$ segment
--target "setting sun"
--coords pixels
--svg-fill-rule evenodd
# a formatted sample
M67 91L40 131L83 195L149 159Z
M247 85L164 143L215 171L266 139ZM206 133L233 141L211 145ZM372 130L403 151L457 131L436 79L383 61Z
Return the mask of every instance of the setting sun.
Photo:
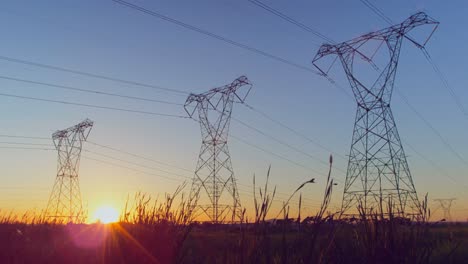
M110 223L117 222L119 217L119 214L115 208L108 206L102 206L97 209L94 213L93 218L94 221L98 221L105 224Z

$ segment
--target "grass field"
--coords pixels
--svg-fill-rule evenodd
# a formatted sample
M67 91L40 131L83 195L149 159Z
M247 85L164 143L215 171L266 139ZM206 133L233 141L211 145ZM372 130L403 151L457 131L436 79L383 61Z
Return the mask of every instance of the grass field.
M212 224L194 222L189 213L190 202L182 198L180 204L174 205L175 198L181 195L182 187L158 202L141 193L136 194L132 203L128 202L119 222L108 224L74 224L54 223L35 214L16 215L4 213L0 218L0 263L465 263L468 256L468 223L430 222L430 211L427 207L427 195L421 203L421 216L411 221L395 216L390 207L385 211L368 214L361 210L356 220L340 220L339 215L328 212L334 184L329 174L320 210L312 217L300 219L300 204L298 217L290 218L288 206L283 207L281 220L267 221L275 191L268 188L268 177L263 189L254 189L254 215L248 219L244 209L242 219L235 224ZM303 184L291 196L302 188Z
M336 222L322 223L318 235L314 225L304 226L299 229L297 225L272 226L257 227L253 224L244 226L200 225L180 226L162 223L152 225L116 223L108 225L98 224L89 225L9 224L0 224L0 263L7 263L466 263L468 251L468 224L429 224L425 226L405 226L388 224L368 233L363 232L364 224L347 224ZM382 225L374 222L373 226Z

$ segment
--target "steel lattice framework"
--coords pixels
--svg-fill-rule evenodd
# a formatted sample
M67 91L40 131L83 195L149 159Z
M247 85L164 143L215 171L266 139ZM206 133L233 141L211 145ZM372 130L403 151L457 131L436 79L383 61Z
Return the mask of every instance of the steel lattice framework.
M423 48L439 24L422 11L411 16L400 24L394 25L376 32L372 32L339 44L322 44L313 60L313 64L325 77L333 64L328 67L323 67L324 57L334 54L341 62L357 103L357 109L342 203L342 214L350 214L359 205L366 213L387 211L388 205L396 215L403 216L419 215L420 205L407 161L390 106L391 99L400 52L403 39L407 39L418 47ZM362 59L373 66L378 78L369 85L364 84L364 79L358 77L362 72L356 72L356 58ZM416 41L409 33L413 29L423 25L429 25L431 30L423 42ZM373 62L374 55L382 47L386 47L385 51L389 57L385 57L384 67L380 70ZM369 55L364 47L374 40L378 48Z
M87 119L82 122L65 130L56 131L52 136L53 141L58 153L57 176L48 203L45 213L46 219L50 221L79 223L84 221L85 216L83 210L78 177L80 160L83 144L86 140L90 132L93 125L92 121Z
M231 217L233 222L238 217L240 217L241 207L239 195L227 143L232 110L234 103L243 103L250 91L252 86L246 76L241 76L228 85L221 87L212 89L204 93L198 94L190 94L185 103L185 109L191 118L198 112L199 121L201 129L202 140L202 144L196 169L194 175L190 195L190 199L192 202L191 214L197 214L194 212L199 211L199 215L205 214L213 223L218 223L223 222Z
M440 205L439 207L443 209L444 217L445 220L448 221L452 221L451 210L452 203L457 199L455 198L448 198L446 199L434 199L434 201L439 203Z

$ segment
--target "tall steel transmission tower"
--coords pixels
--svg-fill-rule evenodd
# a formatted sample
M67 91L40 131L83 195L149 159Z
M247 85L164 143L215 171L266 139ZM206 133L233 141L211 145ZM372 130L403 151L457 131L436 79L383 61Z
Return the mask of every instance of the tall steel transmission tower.
M52 136L53 141L58 153L57 176L48 203L45 213L45 218L50 221L79 223L84 221L85 216L83 211L78 176L80 159L83 143L87 138L94 123L88 119L82 122L65 130L56 131Z
M378 31L369 33L345 42L337 44L322 44L313 60L313 64L325 77L337 58L340 60L352 89L357 105L357 109L342 203L342 214L356 214L355 208L359 205L366 213L387 211L388 205L397 216L405 216L418 215L420 205L406 158L390 106L391 99L402 42L407 39L418 47L423 48L432 35L439 23L422 12L418 12L401 23ZM430 25L430 31L425 34L424 41L418 42L408 33L414 29L424 25ZM379 68L374 62L376 55L383 63L383 67ZM371 76L373 73L376 79L366 82L364 76ZM369 64L374 68L366 71L362 67Z
M451 211L451 207L454 200L456 200L456 198L449 198L447 199L434 199L435 202L439 202L440 206L438 207L443 209L444 216L444 219L447 221L452 221Z
M230 215L233 222L241 214L241 207L239 195L227 143L232 110L234 103L243 103L250 91L252 86L246 76L241 76L228 85L221 87L212 89L204 93L198 94L190 94L185 103L185 109L191 118L192 118L198 110L198 116L201 129L202 141L199 157L192 183L190 198L192 202L191 214L204 215L213 223L218 223L229 220Z

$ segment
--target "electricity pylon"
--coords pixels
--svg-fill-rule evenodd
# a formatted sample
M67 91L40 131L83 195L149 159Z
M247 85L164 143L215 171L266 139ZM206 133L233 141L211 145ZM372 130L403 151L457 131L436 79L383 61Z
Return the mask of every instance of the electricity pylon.
M434 199L435 202L439 202L440 204L440 208L442 208L443 209L444 217L445 220L450 222L452 219L451 212L450 212L453 201L457 199L455 198L449 198L447 199Z
M204 215L213 223L220 223L226 221L231 215L231 221L235 221L235 219L240 217L242 208L241 207L239 195L227 143L232 110L234 103L243 103L249 93L252 86L246 76L241 76L228 85L221 87L212 89L204 93L198 94L190 94L185 103L185 109L191 119L198 110L198 116L201 129L202 143L197 164L192 183L190 194L190 200L192 205L190 209L190 214L194 217Z
M339 44L322 44L313 60L313 65L319 70L322 75L327 76L329 71L336 59L340 60L352 89L357 105L357 110L354 128L342 203L342 213L352 215L351 210L359 206L367 215L371 212L388 212L389 207L395 215L400 216L420 215L420 205L406 158L390 106L391 99L402 41L406 39L422 49L430 38L439 23L422 12L418 12L401 23L378 31L372 32ZM423 42L417 41L409 34L414 28L430 24L430 32ZM370 75L368 71L361 70L362 65L371 64L378 77L367 85L363 76ZM385 61L384 67L379 69L373 60L378 50ZM375 50L365 50L372 45L378 46ZM322 59L332 54L338 57ZM330 64L322 65L327 59Z
M88 119L82 122L65 130L56 131L52 136L53 141L58 153L57 176L48 203L45 213L46 220L56 222L66 222L79 223L84 221L85 216L83 210L80 190L78 176L80 159L83 143L87 138L94 123Z

